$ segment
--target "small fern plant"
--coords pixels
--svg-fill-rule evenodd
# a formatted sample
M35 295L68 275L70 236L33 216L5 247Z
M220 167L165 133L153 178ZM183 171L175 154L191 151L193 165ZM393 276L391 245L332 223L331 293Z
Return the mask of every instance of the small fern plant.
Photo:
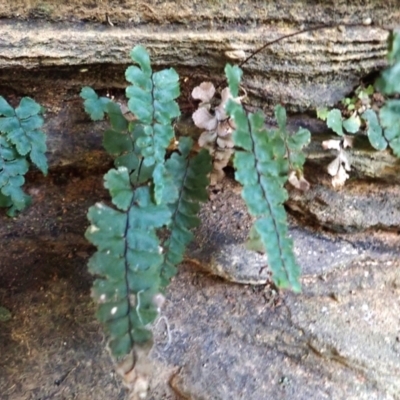
M0 207L6 207L8 216L15 216L15 214L28 206L31 200L29 196L21 189L25 181L24 177L28 170L31 162L46 176L48 169L45 153L47 149L46 144L46 136L42 130L42 126L44 121L42 116L43 108L31 98L27 97L22 98L19 105L14 109L4 98L0 96Z
M191 151L193 144L191 138L181 137L177 148L167 153L169 145L175 142L173 120L181 114L176 100L180 93L178 74L171 68L153 73L147 51L142 46L136 46L130 54L134 64L126 70L126 79L130 84L126 90L129 111L136 117L133 121L128 121L118 104L105 97L99 97L91 88L85 87L81 92L86 110L94 120L102 119L106 113L109 117L111 128L105 132L103 142L105 148L115 159L115 167L104 176L104 185L110 191L112 206L100 203L90 208L88 215L91 224L85 236L97 247L97 251L89 261L89 270L98 277L94 283L92 294L98 305L97 316L110 336L109 347L114 358L126 356L136 347L151 341L151 325L158 319L163 291L176 271L176 266L182 261L185 248L192 238L190 229L200 224L196 215L200 207L199 203L207 200L208 175L211 169L210 156L205 149L194 155ZM132 359L131 369L137 361L135 355Z
M134 64L126 69L128 108L131 116L128 120L118 104L106 97L99 97L93 89L84 86L81 93L86 111L94 121L108 116L111 127L104 133L103 144L107 152L114 157L115 167L104 175L104 185L110 192L112 205L99 203L89 209L88 217L91 224L86 232L86 238L98 248L89 261L89 271L97 277L93 286L92 295L97 304L97 317L103 324L110 338L109 348L114 359L125 358L118 368L130 388L142 387L144 395L148 382L139 386L142 351L152 340L151 327L158 318L165 288L176 273L178 264L182 262L186 247L193 237L190 230L199 224L198 213L201 203L208 199L207 188L213 160L205 148L195 154L192 139L180 136L178 148L170 145L176 141L172 121L181 114L176 99L180 94L178 74L172 68L153 72L147 51L141 46L136 46L130 54ZM251 213L256 219L250 234L250 247L267 253L273 279L278 287L300 291L300 269L295 259L283 205L288 196L284 186L289 176L301 181L305 157L301 150L310 140L310 133L303 129L292 135L286 130L286 111L281 105L276 108L278 130L267 130L264 125L265 116L261 113L248 114L238 100L229 100L226 109L235 127L233 137L235 146L234 165L236 169L236 178L243 186L243 197ZM240 68L227 65L226 70L230 93L237 98L242 72Z
M289 288L296 292L300 292L300 268L295 259L292 240L288 236L288 227L285 210L283 204L287 200L288 196L284 186L291 172L301 174L305 160L302 148L310 142L310 131L301 128L294 135L290 135L286 128L286 110L281 106L276 106L275 114L279 129L269 131L265 126L265 117L262 112L248 113L240 103L230 98L226 107L227 112L233 120L235 127L232 137L235 145L234 163L236 180L243 185L242 196L250 212L256 219L250 232L249 247L257 250L266 252L274 283L281 288ZM227 64L225 70L232 98L236 98L238 94L242 71L239 67Z
M400 86L399 82L400 76L400 33L394 31L389 35L388 42L388 60L390 64L389 68L382 72L380 77L376 81L375 86L380 92L387 96L396 96L396 98L387 99L379 111L379 118L375 110L368 110L364 113L364 117L367 121L368 127L367 132L371 145L378 150L385 150L389 145L396 157L400 157L400 101L398 97L400 90Z

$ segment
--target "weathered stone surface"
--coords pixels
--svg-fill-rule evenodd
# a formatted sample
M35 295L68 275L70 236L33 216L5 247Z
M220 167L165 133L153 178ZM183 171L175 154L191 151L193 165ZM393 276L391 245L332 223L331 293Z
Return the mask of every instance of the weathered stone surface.
M121 8L109 6L105 3L96 7L80 6L74 15L58 15L54 10L46 17L51 21L52 17L62 22L3 20L0 26L0 68L42 68L46 66L84 66L96 64L126 65L129 61L129 52L134 44L144 44L150 51L154 65L172 66L178 69L182 75L196 78L208 76L213 80L221 80L226 62L239 62L231 58L231 51L242 51L247 56L267 42L309 27L325 24L336 27L306 33L280 41L258 54L244 66L244 82L250 95L264 105L272 105L282 101L292 109L314 108L318 105L335 103L354 88L362 77L374 71L385 63L387 28L400 23L400 13L396 1L383 2L375 0L354 3L327 1L317 3L299 0L295 1L264 2L261 6L251 1L234 1L210 2L206 0L193 2L166 2L162 4L155 2L147 7L140 2L125 5ZM78 21L104 16L102 22L106 22L106 12L115 24L96 24ZM372 25L362 25L367 20L372 21ZM346 24L359 24L359 26L343 26Z
M234 282L249 284L265 284L269 278L266 256L247 250L245 244L252 221L247 212L245 204L240 195L241 187L233 181L225 179L212 194L211 199L201 210L200 217L202 224L195 232L196 240L190 246L186 255L208 272ZM325 274L359 257L365 252L352 244L346 239L341 239L293 225L289 232L294 242L294 250L303 275ZM312 210L310 206L305 210Z
M165 312L171 328L171 344L165 349L164 327L158 326L156 336L157 347L152 356L167 369L179 365L169 383L182 398L194 400L207 399L247 399L251 400L272 399L312 399L392 400L400 398L400 352L398 323L400 287L400 266L393 253L389 259L359 259L324 275L324 280L318 274L303 279L303 295L283 294L272 302L268 287L256 289L213 283L211 279L184 270L171 285ZM158 396L150 397L157 400L163 392L159 384L155 389Z
M354 181L350 181L341 192L332 190L325 168L333 155L321 150L324 127L313 130L313 141L308 151L306 174L313 187L306 195L293 191L287 205L290 211L304 220L333 231L350 232L371 231L364 234L335 236L293 225L291 232L299 262L303 268L303 294L278 293L268 285L255 287L230 284L191 270L185 267L170 286L164 311L171 329L171 340L166 336L161 323L157 325L153 356L157 365L150 397L155 400L165 398L210 399L311 399L398 400L400 391L399 300L400 265L397 261L400 244L395 233L390 250L373 243L369 238L376 229L397 231L400 221L398 205L399 162L387 152L373 152L361 139L351 151ZM250 94L267 106L282 101L295 110L336 102L358 84L358 79L384 64L386 31L377 24L395 25L399 20L398 2L363 1L351 4L344 1L309 2L305 1L255 2L234 0L217 2L151 2L122 10L107 9L115 26L82 23L79 19L106 14L83 3L77 10L83 14L64 18L62 23L40 21L2 20L0 26L0 94L30 95L47 107L45 131L49 134L49 154L52 171L51 185L61 185L53 194L54 210L47 210L47 182L28 186L38 208L27 211L27 218L3 226L3 247L9 251L10 243L19 242L15 254L23 256L30 274L43 270L41 258L50 258L43 249L58 238L69 246L61 258L68 261L78 249L85 261L91 251L83 237L86 207L101 199L96 189L101 185L101 177L90 179L71 200L68 195L71 180L78 179L69 168L84 174L93 169L107 169L110 161L101 148L102 123L91 124L77 95L82 85L89 85L119 95L125 85L123 72L127 63L129 49L138 42L150 48L156 66L175 66L190 82L182 87L189 93L192 82L209 77L214 80L220 77L231 50L242 50L247 54L265 42L317 23L354 23L370 18L378 25L334 28L290 38L265 50L245 66L245 83ZM187 253L202 268L236 282L266 284L268 276L265 258L245 251L243 245L251 221L245 212L237 189L225 182L211 194L211 203L202 210L203 226L196 234L197 239ZM19 288L31 288L31 276L20 272ZM75 213L81 215L78 223L59 222ZM42 251L30 269L31 255L25 252ZM176 394L170 394L167 378ZM23 375L28 377L33 361ZM48 365L49 372L54 373L54 365ZM21 266L14 262L13 270Z

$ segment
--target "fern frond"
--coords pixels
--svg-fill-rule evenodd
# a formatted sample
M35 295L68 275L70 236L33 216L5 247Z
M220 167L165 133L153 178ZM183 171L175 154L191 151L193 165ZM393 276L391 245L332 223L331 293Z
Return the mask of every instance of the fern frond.
M20 211L30 204L30 197L24 193L21 188L25 181L24 176L30 167L27 158L41 170L43 174L47 174L48 168L47 161L45 153L47 149L46 144L46 137L41 129L43 124L43 119L40 114L42 113L42 107L32 99L28 97L22 98L18 107L15 110L4 98L0 96L0 202L0 206L10 207L7 214L13 216L18 211Z
M153 298L159 293L161 268L163 259L159 240L155 230L169 224L172 214L166 205L153 204L150 187L146 186L139 187L133 190L128 171L124 166L117 170L112 169L105 176L105 185L110 191L113 203L117 209L99 203L89 209L88 217L91 225L86 232L86 238L99 248L89 261L89 271L93 274L100 276L94 283L92 295L98 305L97 318L102 322L110 336L110 349L115 357L125 356L132 350L134 343L144 343L151 339L151 331L147 328L158 316L158 307Z
M161 273L161 284L164 288L176 273L178 264L182 262L186 248L193 238L193 233L189 230L199 225L200 221L197 215L200 208L200 202L204 202L208 200L208 195L206 189L209 183L208 174L212 171L211 157L208 151L204 149L199 152L196 156L192 157L190 153L194 141L187 137L181 137L179 143L179 153L173 153L166 163L166 168L170 176L174 177L174 186L179 194L175 202L169 206L172 215L169 227L170 235L163 245L164 249L164 258Z
M284 107L278 104L275 108L275 116L278 123L279 129L277 133L284 143L286 150L286 155L289 165L289 169L293 171L302 171L306 158L302 148L309 144L311 139L311 135L309 130L303 128L299 128L297 132L291 135L287 130L287 120L286 111Z
M241 105L233 101L229 101L226 110L235 123L236 128L232 135L236 148L241 149L235 151L234 160L234 165L236 169L235 177L243 185L242 196L246 203L250 213L255 216L256 220L251 231L250 241L261 242L267 253L274 283L280 288L290 288L295 291L300 291L300 269L294 257L292 240L288 238L288 228L285 210L283 204L288 197L284 185L287 179L289 165L285 143L281 136L285 119L281 109L277 109L277 114L280 131L268 131L265 126L263 113L247 114ZM290 146L297 148L298 144L293 140ZM296 159L292 162L299 163L301 159ZM226 72L232 68L227 66ZM305 138L300 138L301 143ZM238 87L238 82L234 88Z
M41 115L42 111L42 107L32 99L28 97L22 98L18 107L14 110L7 102L4 98L0 96L0 115L4 115L0 119L0 132L4 133L6 139L14 145L19 155L24 156L29 156L30 160L41 170L43 174L47 174L48 168L45 153L47 149L46 144L46 137L41 129L44 121Z
M388 60L391 66L382 72L380 76L377 80L375 85L377 89L381 92L385 94L391 95L396 93L400 93L400 32L392 31L388 37Z
M24 193L21 187L24 183L24 174L29 170L29 165L25 157L19 155L14 147L10 143L6 141L4 137L0 135L0 206L9 208L7 214L10 216L14 216L17 212L22 210L30 204L30 197Z
M371 109L367 109L362 115L362 117L367 123L367 133L370 143L375 149L380 150L385 150L387 147L387 142L383 135L383 131L381 126L377 115L375 111Z
M84 99L84 109L90 116L93 121L98 121L104 119L105 114L107 105L110 101L110 99L106 97L99 97L93 89L89 87L83 87L80 93L80 97Z
M394 153L398 157L400 157L400 100L395 99L391 100L387 100L384 106L380 109L379 114L381 124L384 131L384 136L387 142L388 142Z
M144 165L147 166L159 163L164 164L166 149L174 136L174 131L171 125L172 120L180 115L179 105L174 100L180 95L179 82L179 76L173 68L166 69L153 73L151 68L149 55L144 47L140 46L136 46L131 53L132 60L140 66L130 66L126 71L126 78L132 85L127 87L126 94L129 99L128 104L128 108L138 119L143 126L143 136L138 138L136 142L144 159Z

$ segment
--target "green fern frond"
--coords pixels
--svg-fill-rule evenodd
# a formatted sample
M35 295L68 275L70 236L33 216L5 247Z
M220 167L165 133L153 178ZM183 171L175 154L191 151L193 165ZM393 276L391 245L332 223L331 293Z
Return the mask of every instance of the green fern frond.
M367 109L362 115L362 118L366 121L367 125L367 133L370 143L375 149L380 150L385 150L387 147L387 141L383 135L383 131L381 126L377 115L375 111L371 109Z
M20 211L30 204L30 197L24 193L21 188L25 181L24 176L29 168L28 158L34 164L45 174L47 174L48 168L47 161L45 153L47 149L46 144L46 137L42 130L43 120L41 114L43 110L41 106L32 99L28 97L22 98L18 107L15 110L4 98L0 96L0 202L0 206L10 207L7 214L13 216L18 211Z
M132 85L127 87L126 94L129 99L128 104L128 108L138 119L143 126L143 136L137 139L136 142L144 159L145 166L164 162L166 150L174 136L174 131L171 125L172 120L180 115L179 107L175 100L180 95L179 82L179 76L173 68L166 69L153 73L151 68L149 55L144 47L140 46L136 46L131 53L131 59L140 66L130 66L126 71L126 78Z
M278 104L275 108L275 116L278 123L279 130L277 132L279 136L283 141L286 149L286 155L289 165L289 169L295 171L302 171L306 158L302 148L309 144L311 139L311 135L309 130L300 127L295 134L290 134L287 130L287 120L286 111L284 107ZM279 149L279 144L275 140L275 144Z
M204 202L208 200L208 195L206 189L209 183L208 174L212 171L211 157L208 151L203 149L196 156L192 157L190 153L194 141L187 137L181 137L179 143L179 153L173 153L166 163L166 168L170 176L174 177L173 185L178 191L178 195L176 201L169 206L172 216L171 222L168 227L170 234L168 238L163 244L164 250L164 259L161 272L162 286L166 286L175 274L177 270L176 266L181 263L187 246L193 238L193 233L189 230L199 225L200 221L197 215L200 208L200 202Z
M172 214L166 205L157 205L153 203L150 186L139 187L133 190L128 171L124 166L116 170L112 169L105 176L105 185L110 191L115 209L102 204L97 204L89 209L88 217L91 225L86 232L86 238L99 248L89 261L89 269L91 273L100 276L94 283L92 295L98 305L97 318L102 322L110 336L110 349L115 357L120 357L129 353L135 343L143 343L151 339L151 331L147 328L158 316L157 304L154 299L160 289L160 278L163 259L159 240L155 230L169 224Z
M237 66L231 66L230 64L226 64L225 71L225 72L227 79L229 88L232 95L235 99L238 96L240 83L243 73L243 71Z
M383 129L384 129L384 136L386 140L396 156L400 158L400 100L387 100L384 106L380 109L379 114L380 121Z
M179 109L175 99L179 94L178 76L174 70L170 69L153 73L147 51L142 46L136 46L130 55L137 65L128 67L126 77L131 84L126 91L129 109L136 119L129 122L122 113L120 107L112 101L101 102L94 91L84 90L83 95L87 112L103 118L107 113L111 126L104 134L103 143L107 152L114 156L116 169L112 169L104 176L104 185L109 190L114 208L100 203L89 209L88 217L91 224L86 233L86 238L97 247L97 251L89 261L89 272L98 276L94 284L92 294L98 305L97 316L110 336L109 346L114 357L120 357L128 354L134 346L151 340L150 324L157 318L159 311L156 299L176 270L176 265L181 262L185 248L192 237L190 229L198 224L196 214L199 209L199 202L207 199L206 188L211 167L210 156L206 150L193 157L190 151L193 144L190 138L182 138L178 149L166 160L166 151L175 133L171 122L179 115ZM161 228L170 233L161 245L157 231Z
M400 93L400 32L392 31L388 38L388 60L391 66L382 72L380 76L377 80L375 85L377 89L381 92L385 94L391 95L396 93Z
M24 156L19 155L15 148L2 136L0 136L0 206L8 208L8 216L14 216L19 211L20 211L27 207L30 203L30 197L24 193L21 187L25 183L24 176L29 168L29 164Z
M105 114L107 109L106 110L107 105L110 101L110 99L106 97L99 97L93 89L89 87L83 87L79 96L84 99L84 109L90 116L93 121L98 121L104 119Z
M256 218L250 237L250 241L261 242L267 253L274 283L280 288L290 288L295 291L300 291L300 269L294 257L292 240L288 238L288 228L285 210L283 204L288 197L284 185L287 179L289 165L285 143L280 134L285 129L286 117L280 107L276 110L279 127L279 131L269 131L265 128L264 115L260 112L247 115L242 105L230 100L226 106L226 110L234 122L236 128L233 134L233 140L237 149L234 156L234 165L236 169L235 177L243 185L242 196L246 203L250 213ZM290 145L297 150L299 143L293 140ZM299 135L300 145L304 140L306 135ZM303 160L296 159L292 162L298 163Z

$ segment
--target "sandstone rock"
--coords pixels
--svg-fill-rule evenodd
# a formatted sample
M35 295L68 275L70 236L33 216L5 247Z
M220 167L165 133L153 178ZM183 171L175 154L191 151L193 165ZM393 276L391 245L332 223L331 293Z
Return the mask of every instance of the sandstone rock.
M400 387L399 332L398 328L400 267L396 255L392 254L387 259L359 259L328 273L322 281L317 275L303 279L303 294L297 296L290 293L274 296L268 287L254 289L214 282L209 278L184 270L171 285L165 312L171 327L171 345L164 350L164 328L157 327L156 343L160 343L152 356L166 367L181 366L171 377L170 384L178 395L190 400L211 399L247 399L251 400L272 399L321 399L390 400L399 399ZM158 385L157 394L164 393Z
M240 195L240 186L227 178L219 185L220 189L202 209L200 216L203 225L195 231L196 240L190 245L187 255L207 271L230 281L246 284L265 284L270 277L269 275L267 257L246 249L245 244L252 221L247 212L245 204ZM297 226L294 222L289 234L294 241L294 252L304 275L324 274L359 257L363 252L345 239L336 238ZM305 210L312 210L310 204Z
M129 52L134 44L143 44L149 49L155 66L174 66L185 77L220 81L223 76L223 68L227 62L239 62L231 54L249 55L268 41L311 27L325 25L333 28L316 30L288 38L278 42L259 53L244 66L244 82L254 101L269 107L281 101L293 110L312 108L325 104L333 105L353 89L362 78L385 64L387 29L399 22L399 10L394 1L384 3L376 0L355 3L327 1L317 3L300 0L263 3L260 7L250 0L240 2L229 0L211 2L203 0L192 3L182 2L150 2L147 7L141 2L125 2L117 8L100 3L95 7L78 4L74 10L69 6L49 3L45 13L34 14L43 20L25 22L23 18L30 15L26 10L19 10L6 2L0 9L0 14L10 17L20 15L18 20L3 20L0 26L0 69L10 68L22 74L25 69L80 66L83 71L100 64L103 68L117 66L124 67L129 61ZM111 84L108 80L98 83L103 87ZM123 85L122 75L115 84ZM104 24L87 23L94 19ZM345 24L359 24L353 27Z

